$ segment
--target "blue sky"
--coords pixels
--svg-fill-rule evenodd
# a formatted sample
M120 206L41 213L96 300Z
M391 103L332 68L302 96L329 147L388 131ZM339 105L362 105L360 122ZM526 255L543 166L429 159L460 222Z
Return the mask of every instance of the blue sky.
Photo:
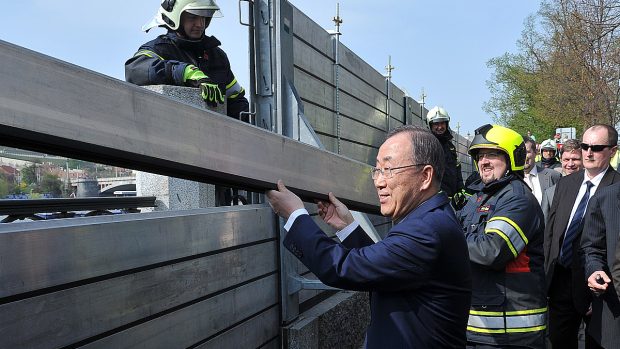
M451 0L389 0L379 1L357 0L340 0L340 10L343 20L341 41L383 74L390 55L394 66L393 82L419 101L422 87L426 95L426 106L443 105L452 117L451 127L455 129L460 123L460 133L465 135L484 123L493 122L482 110L482 104L490 98L486 83L492 73L486 66L487 61L506 52L516 52L516 42L520 37L525 18L539 10L540 0L477 0L469 1ZM119 79L124 79L124 61L132 55L141 44L162 33L159 28L147 33L141 32L140 27L153 17L159 5L159 0L99 1L39 0L23 0L4 3L5 17L0 33L1 39ZM247 88L249 80L247 28L239 25L238 0L219 0L224 17L213 20L208 32L221 40L239 81ZM290 0L293 4L325 29L333 29L332 19L336 10L336 0ZM246 2L242 2L242 12L246 13Z

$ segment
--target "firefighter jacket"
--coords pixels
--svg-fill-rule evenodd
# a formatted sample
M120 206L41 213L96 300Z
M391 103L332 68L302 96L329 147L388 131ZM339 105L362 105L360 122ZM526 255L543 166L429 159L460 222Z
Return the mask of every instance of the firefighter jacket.
M487 185L480 183L481 187L477 193L470 197L466 205L457 215L463 227L468 245L473 281L472 300L467 330L467 341L503 347L513 345L537 348L544 347L544 338L547 310L545 289L543 244L544 218L540 207L526 184L514 174L510 174Z
M185 86L184 77L184 72L187 65L191 64L197 67L214 81L220 85L220 89L227 95L227 115L239 119L239 113L248 111L249 107L248 100L244 97L245 91L237 81L230 67L230 63L225 52L220 48L221 42L213 36L205 36L200 40L188 40L181 38L172 30L166 34L162 35L140 47L137 53L125 63L125 75L128 82L140 85L156 85L160 84L181 86Z
M460 162L459 162L455 146L451 141L453 137L449 128L442 135L435 135L440 142L441 145L444 152L444 162L445 168L441 184L441 189L448 197L452 198L457 193L461 192L464 188Z

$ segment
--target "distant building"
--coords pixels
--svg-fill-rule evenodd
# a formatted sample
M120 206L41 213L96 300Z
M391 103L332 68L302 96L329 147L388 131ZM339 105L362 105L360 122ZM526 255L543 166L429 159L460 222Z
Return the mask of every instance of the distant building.
M8 182L13 183L17 183L21 181L20 171L16 168L8 165L0 165L0 173L6 178Z

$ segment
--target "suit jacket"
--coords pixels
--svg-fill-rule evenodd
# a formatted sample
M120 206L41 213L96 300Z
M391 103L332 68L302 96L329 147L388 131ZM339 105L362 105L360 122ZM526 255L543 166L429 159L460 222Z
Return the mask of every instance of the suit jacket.
M619 296L619 302L620 300L620 244L616 244L616 248L615 257L612 265L611 276L616 292Z
M538 178L540 185L541 189L541 193L543 193L543 200L544 198L544 194L547 189L555 185L559 180L563 176L559 172L552 169L545 168L537 165Z
M547 226L548 222L549 212L550 211L553 200L556 187L555 185L554 185L544 190L541 205L542 212L545 219L545 223Z
M461 228L445 194L438 193L412 211L389 231L384 239L374 244L365 234L361 228L357 229L341 244L328 237L308 215L299 216L292 225L283 242L285 247L292 252L325 284L339 288L371 292L371 322L367 331L367 348L464 348L466 344L466 328L471 298L471 273L466 242Z
M584 217L584 226L581 244L585 258L585 274L586 278L596 271L604 271L609 275L614 263L620 229L620 182L597 191L588 204L588 209ZM620 303L616 289L618 280L612 278L612 283L604 294L599 297L593 297L592 304L592 317L588 326L589 334L605 348L620 348Z
M555 266L558 261L562 242L569 223L570 215L578 194L579 188L584 178L584 169L564 177L557 182L552 205L547 218L547 225L545 231L545 266L547 285L548 290L552 283ZM589 308L591 301L591 294L585 282L585 275L583 263L579 249L581 230L573 242L573 258L571 267L572 281L572 288L573 302L576 310L583 314L585 314ZM599 190L616 182L620 182L620 174L610 166L604 175L594 196L597 196Z

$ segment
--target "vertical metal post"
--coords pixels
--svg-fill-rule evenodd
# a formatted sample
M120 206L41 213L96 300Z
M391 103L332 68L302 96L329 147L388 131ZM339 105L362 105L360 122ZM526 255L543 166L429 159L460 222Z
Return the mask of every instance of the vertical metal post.
M426 96L424 92L424 88L423 87L421 93L420 112L420 117L422 121L423 124L426 124L425 116L423 115L424 113L425 98Z
M391 93L391 84L392 72L395 68L391 63L391 55L389 55L388 58L388 64L385 68L387 72L386 79L386 121L387 119L386 126L386 133L389 133L390 129L391 129L390 124L390 117L391 111L390 107Z
M252 16L251 18L254 36L252 46L254 53L250 65L255 67L253 78L254 83L252 87L252 98L256 106L256 125L272 131L276 131L276 124L274 118L276 112L275 108L275 98L273 90L272 57L272 25L270 0L255 0L253 3Z
M331 19L335 23L336 30L330 33L332 36L333 41L334 59L334 81L335 85L334 94L336 121L337 150L337 154L341 154L341 124L340 103L339 99L340 93L339 79L340 61L339 56L340 36L341 34L340 27L343 21L339 14L339 3L337 3L336 16Z
M293 115L292 96L289 85L294 83L293 78L293 27L292 8L287 0L260 0L269 1L272 19L271 35L274 40L271 44L273 64L272 68L274 72L273 89L275 107L274 112L276 123L272 129L273 131L293 138L295 131L295 123L297 115ZM287 324L295 320L299 314L299 297L297 292L290 292L290 278L298 274L296 269L297 263L296 258L280 245L280 265L281 311L283 324ZM280 241L284 240L286 236L286 231L283 227L286 221L278 217Z

